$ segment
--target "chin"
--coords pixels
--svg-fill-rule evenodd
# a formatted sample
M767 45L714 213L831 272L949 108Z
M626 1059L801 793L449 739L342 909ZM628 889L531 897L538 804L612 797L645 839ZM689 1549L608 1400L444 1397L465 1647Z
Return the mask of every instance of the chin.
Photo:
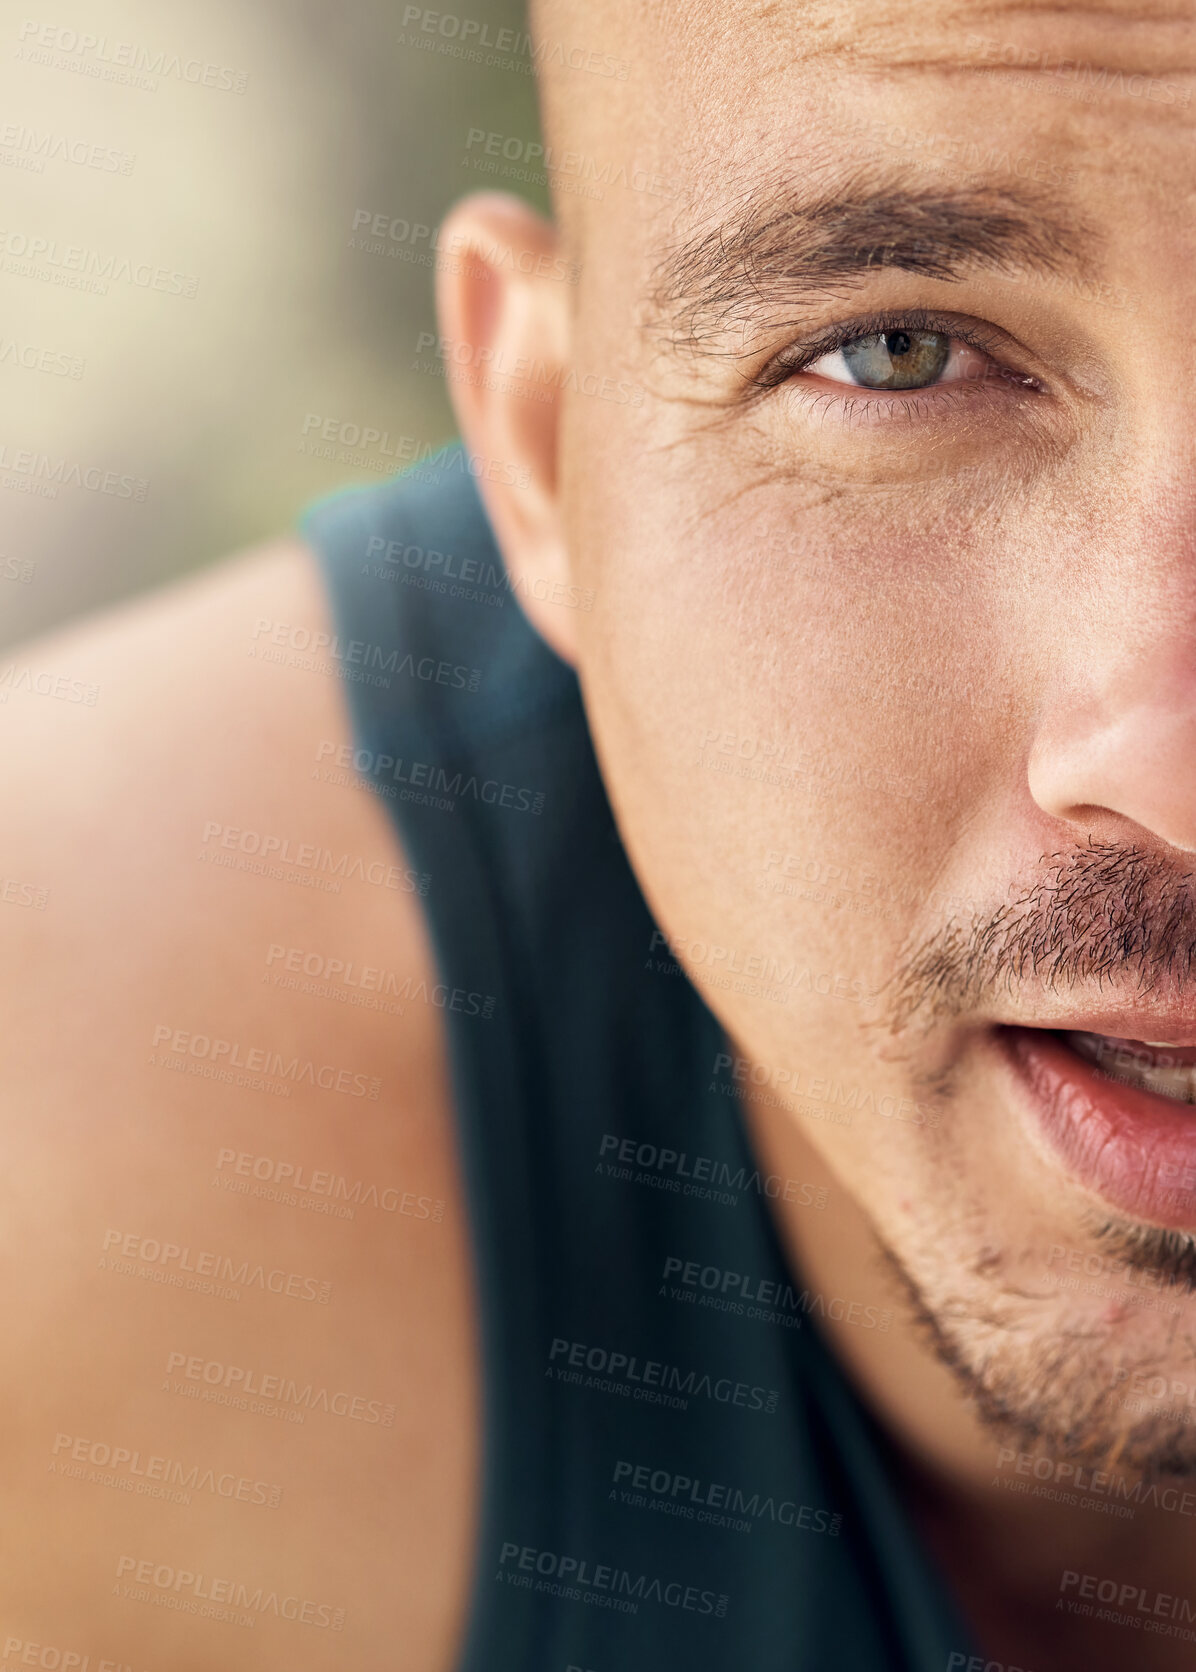
M992 1438L995 1452L1048 1460L1051 1472L1063 1465L1149 1477L1196 1477L1196 1296L1186 1278L1163 1277L1134 1261L1133 1228L1098 1222L1083 1208L1068 1217L1020 1210L999 1226L978 1194L968 1212L953 1211L947 1239L919 1239L905 1250L883 1245L884 1259L902 1291L916 1330L954 1379L961 1395Z

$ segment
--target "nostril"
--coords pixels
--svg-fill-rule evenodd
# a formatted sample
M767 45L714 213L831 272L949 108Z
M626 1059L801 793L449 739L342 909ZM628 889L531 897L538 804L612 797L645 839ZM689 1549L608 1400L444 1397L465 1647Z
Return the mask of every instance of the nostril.
M1039 809L1073 827L1126 839L1126 826L1134 827L1129 839L1140 843L1142 832L1182 855L1196 852L1196 691L1187 673L1172 668L1172 678L1153 666L1122 670L1120 680L1097 696L1075 693L1061 698L1041 723L1026 764L1027 786Z

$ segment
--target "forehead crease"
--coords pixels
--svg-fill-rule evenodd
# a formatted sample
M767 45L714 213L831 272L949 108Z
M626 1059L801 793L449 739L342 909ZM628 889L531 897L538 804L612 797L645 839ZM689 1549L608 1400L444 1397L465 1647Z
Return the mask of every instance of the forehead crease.
M961 9L961 15L978 18L1037 17L1066 19L1075 23L1096 22L1103 26L1124 26L1136 30L1144 24L1166 24L1191 29L1192 15L1189 0L1130 0L1112 0L1107 4L1072 2L1069 0L983 0L980 4Z
M1196 24L1189 0L1151 0L1147 3L1071 4L1061 0L981 0L974 4L949 0L801 0L755 0L712 21L708 0L683 0L672 27L661 30L661 43L680 32L697 53L698 74L708 78L727 72L722 53L710 47L733 48L737 58L766 74L784 73L831 58L840 66L874 70L941 65L962 69L982 66L983 36L1002 31L1003 43L1040 43L1131 71L1183 73L1196 62Z

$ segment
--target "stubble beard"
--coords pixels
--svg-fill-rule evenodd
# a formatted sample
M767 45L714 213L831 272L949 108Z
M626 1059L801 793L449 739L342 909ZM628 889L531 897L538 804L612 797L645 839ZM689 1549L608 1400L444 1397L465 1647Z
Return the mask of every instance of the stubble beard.
M1012 1274L1028 1262L991 1245L963 1259L950 1240L900 1254L878 1237L879 1251L909 1321L937 1362L949 1371L969 1408L994 1441L994 1462L1000 1449L1073 1467L1044 1477L1066 1487L1080 1471L1145 1480L1196 1480L1196 1305L1186 1273L1196 1270L1196 1244L1150 1228L1134 1242L1137 1269L1146 1270L1150 1251L1163 1250L1160 1265L1148 1289L1136 1290L1115 1280L1097 1286L1111 1290L1120 1302L1116 1322L1101 1317L1108 1303L1098 1298L1077 1302L1039 1280L1020 1285ZM1106 1226L1072 1243L1127 1244L1122 1226ZM1033 1258L1039 1275L1047 1268L1046 1250Z

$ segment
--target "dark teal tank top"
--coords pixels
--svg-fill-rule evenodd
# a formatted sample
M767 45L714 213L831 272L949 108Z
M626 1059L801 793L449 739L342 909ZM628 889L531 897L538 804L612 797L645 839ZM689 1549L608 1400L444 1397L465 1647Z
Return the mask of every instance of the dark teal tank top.
M817 1316L832 1297L813 1295L783 1255L768 1206L771 1194L806 1187L761 1176L747 1140L729 1046L717 1021L663 946L618 836L594 754L576 677L529 626L491 533L463 450L454 446L395 480L334 495L307 511L302 532L322 561L353 718L357 767L383 798L411 864L431 877L424 902L438 967L479 1295L484 1396L482 1503L462 1672L949 1672L972 1654L968 1633L902 1507L886 1466L884 1443L818 1333Z

